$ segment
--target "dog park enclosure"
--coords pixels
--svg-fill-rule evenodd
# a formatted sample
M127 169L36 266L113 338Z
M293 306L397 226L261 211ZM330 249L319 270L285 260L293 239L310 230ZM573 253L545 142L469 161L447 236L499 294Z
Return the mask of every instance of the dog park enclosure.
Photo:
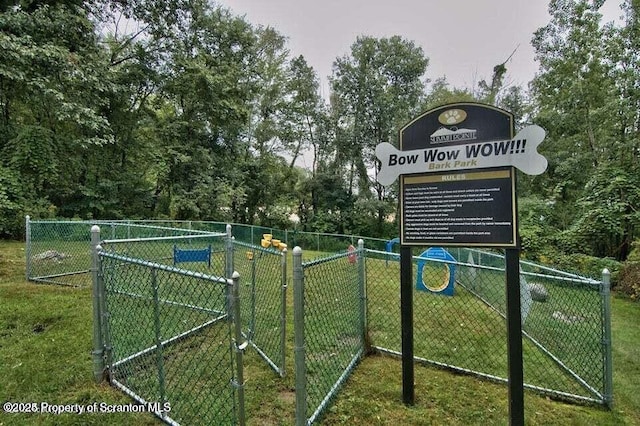
M197 413L222 424L231 424L243 417L251 418L251 412L240 413L238 366L229 360L243 352L236 347L245 343L265 355L265 367L273 369L273 381L285 373L305 380L296 391L305 402L303 422L317 422L345 380L369 350L401 355L398 254L384 250L385 241L368 239L359 247L356 237L313 234L238 225L232 226L233 268L228 267L226 224L206 222L135 222L28 221L27 274L33 281L82 286L91 286L91 226L98 224L101 230L102 278L105 292L106 335L103 342L106 373L114 386L121 384L147 402L159 402L162 394L171 405L170 421L161 411L157 414L167 422L186 423ZM590 279L521 260L524 373L526 387L555 398L606 405L612 403L608 280ZM454 260L413 258L415 272L422 263L421 279L427 284L440 282L449 264L455 266L455 287L453 297L419 289L414 292L415 332L415 359L419 362L503 382L507 382L505 313L504 258L499 252L459 247L448 249ZM304 298L303 325L294 320L294 327L304 330L304 364L296 364L292 371L286 371L282 359L303 358L290 330L283 330L282 317L294 317L291 298L299 290ZM296 268L291 255L259 245L263 233L275 234L290 247L299 245L319 258L304 260ZM233 295L227 269L239 271L241 339L236 338L235 323L227 318ZM203 261L174 263L174 246L181 249L211 248L211 265ZM223 379L218 385L211 374L200 374L215 368ZM355 261L346 248L350 244L357 246ZM282 335L286 340L286 351L282 349Z

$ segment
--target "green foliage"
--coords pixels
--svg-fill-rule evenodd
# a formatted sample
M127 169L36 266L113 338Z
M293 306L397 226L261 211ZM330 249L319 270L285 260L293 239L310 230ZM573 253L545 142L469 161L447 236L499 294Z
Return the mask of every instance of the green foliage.
M430 84L429 90L423 101L423 105L421 110L426 111L445 104L459 102L467 102L476 101L473 95L469 90L456 88L451 88L445 77L440 77Z
M640 262L627 262L622 267L618 275L614 288L618 291L629 296L633 300L638 300L640 297Z
M302 188L303 192L312 196L303 200L300 210L303 223L303 230L308 231L324 232L345 233L345 224L348 228L348 222L350 219L350 214L353 204L353 197L348 191L343 181L339 175L329 172L321 171L312 178L305 181Z
M7 142L3 149L2 153L6 166L20 175L24 193L39 191L57 179L57 165L58 157L56 152L55 135L51 130L38 126L21 126L18 134Z
M621 269L621 263L611 258L602 258L579 253L568 253L548 248L545 254L539 255L539 260L545 264L552 266L558 269L578 274L598 280L602 278L602 272L606 267L612 274L616 274Z
M549 168L543 176L523 180L528 196L536 196L553 202L555 213L547 216L547 224L558 231L555 246L568 253L575 252L624 260L628 254L630 243L637 237L639 209L637 156L638 148L638 102L634 94L640 75L635 58L637 54L630 46L637 46L638 36L631 28L637 26L636 7L630 2L625 2L626 24L620 28L602 25L597 1L550 1L549 9L551 21L536 32L532 42L541 70L532 83L533 120L547 130L547 136L541 150L549 160Z
M553 207L552 203L536 198L531 198L527 197L518 199L519 219L519 230L522 243L522 248L524 256L529 259L535 260L541 256L557 235L558 230L549 225L549 216L553 214Z
M24 203L18 177L12 170L4 168L0 164L0 236L18 238L17 231L21 228L18 221L22 219L22 212Z
M545 175L519 177L520 232L526 257L560 259L565 253L625 259L638 235L640 136L640 33L638 2L624 0L622 22L603 26L598 2L583 0L552 0L549 4L550 21L536 32L532 42L540 68L528 91L509 85L509 59L493 68L491 77L470 88L450 87L445 78L427 79L428 59L420 46L399 36L381 37L359 36L348 53L334 61L328 104L320 95L317 75L302 56L290 57L286 37L274 28L257 26L206 0L174 0L119 2L61 0L48 2L13 1L0 6L0 155L0 235L21 236L24 215L93 218L141 218L210 219L286 227L293 212L299 216L302 229L389 237L397 235L397 186L383 187L375 181L380 165L373 153L377 143L397 141L398 129L419 112L450 102L481 101L513 111L519 127L534 121L548 131L541 149L550 162ZM309 171L296 167L303 158Z
M381 232L386 220L387 203L393 204L393 192L376 182L375 177L380 170L380 164L374 155L375 146L382 142L392 142L397 140L398 130L417 112L424 93L424 84L422 80L428 61L422 49L413 42L400 37L380 38L361 36L352 44L350 54L339 58L334 63L332 76L330 80L332 92L332 107L336 116L335 141L330 149L336 154L330 166L338 173L346 174L349 194L357 193L359 198L367 199L375 197L381 203L375 212L376 229Z
M637 301L640 297L640 240L636 240L632 245L633 249L631 251L627 261L623 263L617 277L615 284L616 290L627 295L632 299Z
M311 166L312 174L317 171L320 152L320 134L325 112L323 103L319 94L319 83L314 70L307 63L302 55L291 60L289 67L289 75L287 90L291 97L287 110L287 119L284 125L282 137L284 143L291 147L292 157L289 168L292 169L295 161L304 149L313 149L313 162Z
M640 203L640 176L636 167L632 167L624 169L616 166L599 168L585 188L585 193L578 201L581 213L574 226L576 235L582 246L591 247L590 252L598 256L614 255L620 260L624 260L628 255L631 243L640 228L640 213L636 210Z

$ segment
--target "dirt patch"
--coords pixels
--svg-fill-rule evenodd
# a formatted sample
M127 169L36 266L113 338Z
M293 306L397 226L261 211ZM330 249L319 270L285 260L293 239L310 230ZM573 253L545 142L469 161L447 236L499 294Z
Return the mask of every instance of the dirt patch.
M285 391L280 391L278 396L281 401L286 404L289 404L294 405L295 403L296 395L294 391L290 390L283 390Z

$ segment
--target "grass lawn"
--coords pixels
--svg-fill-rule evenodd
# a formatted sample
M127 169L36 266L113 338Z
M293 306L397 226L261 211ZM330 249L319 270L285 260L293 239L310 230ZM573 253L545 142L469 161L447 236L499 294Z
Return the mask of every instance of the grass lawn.
M77 288L29 283L24 280L24 243L0 241L0 402L67 404L126 404L132 401L127 396L106 384L95 385L93 380L91 354L91 288ZM495 424L508 424L507 391L506 386L423 366L415 366L416 405L408 408L402 404L401 364L399 360L382 356L369 356L361 362L323 419L322 424L368 425ZM530 392L525 392L525 420L529 425L640 425L640 304L613 297L614 408L610 411L599 407L581 406L557 402ZM289 341L287 351L287 377L280 378L266 366L254 351L247 351L245 368L247 417L249 425L293 425L295 400L293 390L293 350ZM97 424L148 425L161 423L154 417L146 413L81 414L11 414L0 410L0 425L74 425ZM289 320L286 327L292 333L292 326Z

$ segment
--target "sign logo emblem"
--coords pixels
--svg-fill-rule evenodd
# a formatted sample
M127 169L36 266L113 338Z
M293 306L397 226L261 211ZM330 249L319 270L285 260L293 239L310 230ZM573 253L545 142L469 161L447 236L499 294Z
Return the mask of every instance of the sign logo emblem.
M462 122L467 118L467 114L464 110L460 109L450 109L443 112L438 116L438 120L441 124L445 125L450 126L458 124Z
M476 139L476 130L455 127L467 119L467 112L458 108L453 108L440 113L438 117L438 122L446 127L441 127L429 136L431 143L444 143L473 140Z
M429 136L432 143L441 143L463 141L472 140L476 139L476 135L477 131L473 129L459 128L453 127L450 129L444 128L446 127L442 127Z

